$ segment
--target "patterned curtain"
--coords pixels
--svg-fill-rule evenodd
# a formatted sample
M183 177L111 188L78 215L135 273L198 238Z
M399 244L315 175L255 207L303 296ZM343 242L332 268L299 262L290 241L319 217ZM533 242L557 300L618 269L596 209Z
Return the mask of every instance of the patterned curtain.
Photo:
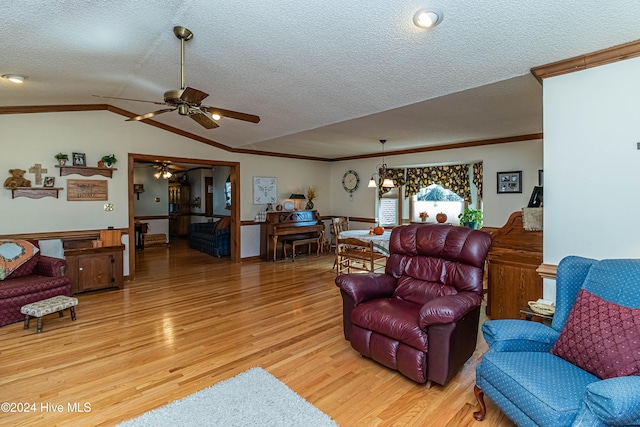
M400 187L405 185L405 168L398 168L396 169L387 169L385 177L390 178L393 182L395 187ZM383 195L392 189L383 187L382 186L382 169L379 169L378 171L380 178L378 184L378 195L381 199Z
M434 183L455 192L465 200L470 201L471 197L469 174L469 164L462 164L458 165L433 166L418 168L407 168L407 183L405 187L405 197L409 197L419 192L421 188L424 188Z
M477 189L478 200L481 200L483 197L483 162L473 163L473 182Z

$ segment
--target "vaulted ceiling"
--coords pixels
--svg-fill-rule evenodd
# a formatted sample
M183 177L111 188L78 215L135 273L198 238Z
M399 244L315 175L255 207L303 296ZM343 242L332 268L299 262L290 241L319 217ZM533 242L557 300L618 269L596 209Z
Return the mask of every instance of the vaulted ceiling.
M386 151L505 137L542 132L542 87L528 71L533 67L639 39L640 2L636 0L595 1L521 0L398 1L376 0L365 2L334 0L311 2L284 0L205 1L201 0L120 0L116 2L73 0L10 0L3 4L0 20L0 74L20 74L28 77L19 87L0 78L0 106L108 104L138 115L166 107L149 103L98 98L91 95L128 98L162 102L165 90L180 88L180 42L172 32L175 25L184 26L195 34L185 45L185 84L209 94L202 104L258 115L262 120L255 124L223 117L218 128L208 130L173 110L152 119L230 147L329 158L377 153L380 149L379 139L387 139ZM433 6L445 13L441 24L431 29L420 29L411 22L416 10ZM133 121L129 126L145 126Z

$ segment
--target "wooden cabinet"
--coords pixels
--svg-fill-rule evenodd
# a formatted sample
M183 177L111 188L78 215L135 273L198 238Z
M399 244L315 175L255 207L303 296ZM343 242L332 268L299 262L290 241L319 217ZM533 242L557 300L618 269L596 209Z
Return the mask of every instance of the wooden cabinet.
M108 288L112 287L121 288L123 284L123 255L124 245L108 247L75 249L65 250L66 266L66 275L71 278L71 293L73 294L90 290L94 290Z
M170 232L170 236L187 236L189 232L191 201L190 190L190 186L189 182L183 181L171 182L169 185L169 210L170 220L169 224Z
M543 289L542 277L535 271L543 260L542 245L543 231L527 231L523 229L522 212L518 211L512 214L507 222L503 227L492 232L493 244L487 258L487 276L488 284L487 316L493 319L521 319L520 309L527 306L528 301L542 299Z

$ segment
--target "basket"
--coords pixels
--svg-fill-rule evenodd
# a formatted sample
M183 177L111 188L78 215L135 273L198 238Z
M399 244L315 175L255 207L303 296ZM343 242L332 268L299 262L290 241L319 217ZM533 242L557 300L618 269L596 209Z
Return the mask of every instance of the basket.
M529 301L528 304L531 310L539 314L552 316L555 312L555 306L552 305L542 304L535 301Z

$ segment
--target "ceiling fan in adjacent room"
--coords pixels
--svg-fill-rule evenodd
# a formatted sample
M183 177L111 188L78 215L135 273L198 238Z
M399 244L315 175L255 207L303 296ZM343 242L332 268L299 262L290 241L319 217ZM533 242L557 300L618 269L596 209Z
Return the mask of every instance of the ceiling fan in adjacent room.
M257 123L261 120L258 116L219 108L201 104L202 101L209 96L207 93L191 87L185 87L184 70L184 46L185 42L193 38L193 33L189 30L180 26L174 26L173 31L176 36L181 42L181 84L180 89L175 89L169 90L164 93L164 102L150 101L126 98L95 95L97 97L150 103L169 106L171 108L166 108L127 119L127 121L138 121L148 119L161 114L177 110L180 115L189 117L205 128L210 129L219 127L217 121L222 117L226 117L253 123Z
M157 179L163 178L164 179L169 179L173 177L177 172L187 172L189 169L183 166L171 163L167 161L159 162L153 162L139 161L139 163L149 163L149 166L155 169L154 177Z

